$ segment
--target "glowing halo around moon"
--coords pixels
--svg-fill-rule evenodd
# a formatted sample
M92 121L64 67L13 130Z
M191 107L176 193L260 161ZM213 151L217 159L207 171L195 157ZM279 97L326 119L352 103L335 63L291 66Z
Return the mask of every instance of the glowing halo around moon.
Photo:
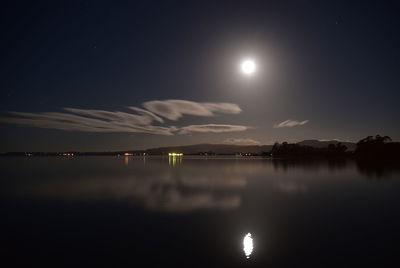
M251 59L246 59L241 62L240 67L241 72L246 75L250 75L256 72L256 66L257 68L255 61Z

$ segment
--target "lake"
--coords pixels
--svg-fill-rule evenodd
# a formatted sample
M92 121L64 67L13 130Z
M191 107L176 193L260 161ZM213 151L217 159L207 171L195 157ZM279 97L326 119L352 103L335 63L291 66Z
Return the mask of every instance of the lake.
M2 263L11 263L3 267L43 265L58 267L134 267L157 266L198 267L400 267L400 170L362 164L349 160L301 161L277 159L222 157L121 157L0 157L1 176L0 189Z

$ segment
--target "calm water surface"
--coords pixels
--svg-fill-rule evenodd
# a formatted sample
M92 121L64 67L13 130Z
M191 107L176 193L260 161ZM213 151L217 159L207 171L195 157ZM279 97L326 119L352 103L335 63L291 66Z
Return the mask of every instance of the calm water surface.
M136 267L173 265L179 267L354 267L400 267L400 171L358 164L350 161L298 161L232 158L182 158L171 159L159 157L150 158L86 157L62 158L52 157L0 158L1 258L3 263L12 263L6 267L37 264L58 267Z

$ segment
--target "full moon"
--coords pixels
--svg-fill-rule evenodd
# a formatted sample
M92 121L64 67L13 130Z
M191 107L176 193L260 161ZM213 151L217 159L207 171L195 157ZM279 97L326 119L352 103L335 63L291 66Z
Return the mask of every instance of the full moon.
M245 74L249 75L254 73L256 70L256 65L254 61L250 59L246 59L248 60L244 60L241 64L241 71Z

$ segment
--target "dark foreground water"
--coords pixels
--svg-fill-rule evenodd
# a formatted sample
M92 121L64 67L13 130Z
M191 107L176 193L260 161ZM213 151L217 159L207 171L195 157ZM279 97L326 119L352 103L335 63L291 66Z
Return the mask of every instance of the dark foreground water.
M1 267L44 265L56 267L140 267L173 265L177 267L347 267L400 267L400 174L397 170L345 161L293 161L262 159L223 158L213 159L198 158L194 159L91 157L59 158L54 157L18 157L14 158L0 158L0 223Z

